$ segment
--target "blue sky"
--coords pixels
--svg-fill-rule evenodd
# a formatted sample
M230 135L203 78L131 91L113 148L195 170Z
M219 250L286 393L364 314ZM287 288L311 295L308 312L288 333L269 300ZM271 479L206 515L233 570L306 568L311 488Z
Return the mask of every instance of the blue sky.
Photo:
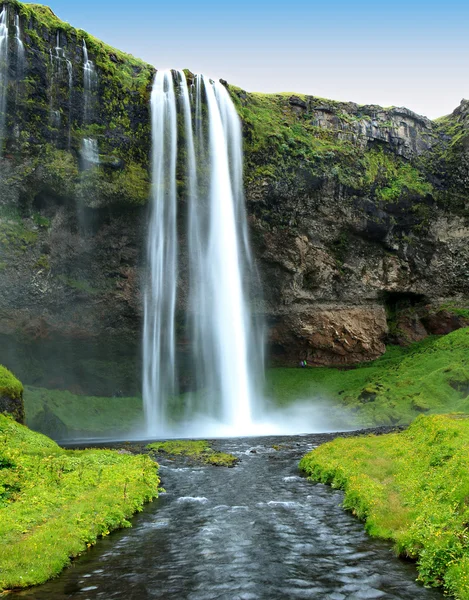
M159 68L186 68L217 78L221 77L249 91L296 91L334 99L376 104L404 106L433 118L451 112L463 97L469 97L469 2L460 0L434 1L418 1L306 0L238 0L234 3L206 0L179 0L124 2L117 0L43 0L62 19L95 35L108 43L145 60Z

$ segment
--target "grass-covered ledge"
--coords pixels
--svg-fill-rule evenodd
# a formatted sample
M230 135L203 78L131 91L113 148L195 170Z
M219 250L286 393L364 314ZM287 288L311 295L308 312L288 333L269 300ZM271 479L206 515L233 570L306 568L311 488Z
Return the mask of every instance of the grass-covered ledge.
M344 506L366 522L366 531L371 535L394 541L397 554L417 560L420 581L429 586L444 586L445 590L460 600L469 600L469 417L465 415L420 416L404 433L343 439L339 438L314 450L301 460L300 467L314 481L330 484L345 491Z
M25 413L24 415L23 388L22 383L7 369L4 366L0 365L0 414L5 413L10 415L19 422L24 423Z
M76 556L95 543L99 537L107 535L113 529L130 526L128 519L146 503L157 496L158 485L157 464L146 455L134 456L107 450L87 450L77 451L63 450L52 440L17 423L9 417L0 414L0 590L31 586L42 583L59 573Z

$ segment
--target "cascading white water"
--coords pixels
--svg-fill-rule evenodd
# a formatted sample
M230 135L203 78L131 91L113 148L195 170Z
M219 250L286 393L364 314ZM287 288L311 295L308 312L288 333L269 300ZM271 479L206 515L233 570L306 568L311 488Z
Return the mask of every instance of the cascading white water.
M5 129L7 102L8 78L8 29L8 10L5 5L0 13L0 157L3 153L3 145L5 133Z
M25 50L21 35L20 21L18 13L16 14L14 24L15 22L15 39L16 43L17 63L17 79L21 79L24 73L25 55Z
M88 170L93 167L99 165L100 161L99 156L99 151L97 142L95 139L87 138L83 138L82 143L81 156L84 170Z
M247 292L253 272L249 245L242 187L242 153L240 121L226 89L220 84L199 76L195 80L195 109L192 104L184 72L157 72L152 94L153 201L148 243L150 279L146 289L143 346L143 392L148 435L169 435L174 429L168 416L167 403L176 390L175 316L177 271L176 178L179 149L184 160L185 197L188 209L187 254L189 258L190 276L187 308L192 356L191 362L199 390L192 404L193 415L185 415L192 423L199 418L216 422L213 432L249 433L253 428L253 410L256 396L255 373L262 353L260 339L254 330L247 300ZM178 140L178 100L184 125L182 139ZM198 434L201 430L193 430L186 424L185 433ZM173 77L178 81L175 91Z
M96 91L98 81L97 80L97 75L94 63L89 58L88 50L85 39L83 42L83 60L84 94L84 120L85 124L89 123L92 119L93 107L93 95Z
M89 58L88 50L85 39L83 42L83 82L84 86L83 99L83 121L85 125L89 124L93 121L94 104L93 106L94 96L97 90L98 79L94 63ZM94 164L99 164L98 144L96 140L92 139L84 139L83 143L89 146L92 145L95 150L95 154L94 155L97 160Z
M62 120L60 110L54 107L59 101L61 94L61 85L65 75L64 66L65 65L68 89L68 144L70 148L71 136L72 95L73 89L73 67L72 63L66 56L65 50L61 46L61 40L60 31L58 31L56 37L56 45L54 49L54 54L50 49L51 77L50 100L50 119L51 123L54 127L59 128Z
M167 426L167 400L176 390L175 367L175 317L177 272L176 187L177 132L176 102L172 74L159 71L156 75L151 97L152 117L152 210L149 229L147 250L150 272L144 296L143 361L143 394L145 415L148 435L153 436L162 434Z

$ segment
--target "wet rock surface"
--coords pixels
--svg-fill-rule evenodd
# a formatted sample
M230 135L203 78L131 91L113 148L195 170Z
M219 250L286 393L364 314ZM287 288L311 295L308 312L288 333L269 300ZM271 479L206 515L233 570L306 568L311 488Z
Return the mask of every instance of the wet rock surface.
M307 481L297 470L298 459L316 445L331 439L335 435L310 435L306 436L253 438L211 441L214 449L233 453L242 460L234 469L200 466L161 456L161 477L167 492L135 519L133 529L115 533L103 540L57 579L41 587L15 594L11 597L33 600L102 599L150 600L154 598L204 600L261 600L300 599L357 600L374 598L407 600L443 598L441 592L426 589L417 584L415 566L396 559L389 544L369 538L364 532L363 525L341 508L342 493Z
M20 423L24 423L25 421L24 404L22 395L18 398L13 397L5 394L0 394L0 414L5 413L12 416L14 419Z

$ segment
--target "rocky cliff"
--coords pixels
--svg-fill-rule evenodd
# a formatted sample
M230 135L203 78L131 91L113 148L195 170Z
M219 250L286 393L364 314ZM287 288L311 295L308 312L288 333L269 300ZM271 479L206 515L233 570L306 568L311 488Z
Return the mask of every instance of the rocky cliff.
M254 309L267 318L271 362L292 365L305 358L312 364L351 364L381 355L386 339L403 343L468 324L469 272L468 264L469 104L464 101L453 114L435 123L406 109L364 106L290 94L269 95L251 94L227 84L244 124L246 192L254 250L263 284L263 294L253 299ZM47 7L10 1L4 3L8 10L9 52L0 69L5 74L7 110L2 142L4 149L0 167L0 361L16 371L25 382L102 394L138 392L141 315L140 291L145 253L146 206L149 190L150 128L149 99L154 69L59 20ZM183 259L179 295L184 303L185 275ZM15 15L19 20L23 58L14 26ZM184 348L184 318L180 318L179 343ZM181 201L181 235L184 239L184 207Z

